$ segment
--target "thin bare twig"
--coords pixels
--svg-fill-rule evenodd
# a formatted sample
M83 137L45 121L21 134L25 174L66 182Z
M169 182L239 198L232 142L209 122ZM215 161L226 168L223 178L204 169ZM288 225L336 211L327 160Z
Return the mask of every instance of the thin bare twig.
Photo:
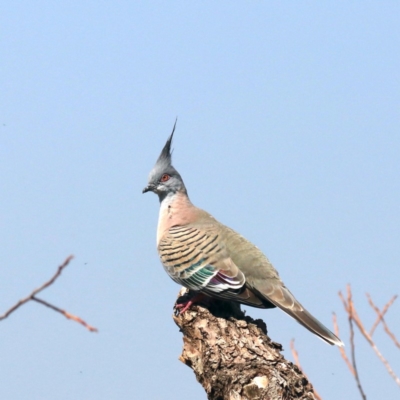
M306 377L309 380L302 367L300 363L297 350L295 348L294 343L294 339L292 339L290 343L290 347L293 357L295 364L302 372ZM317 400L322 400L322 398L319 394L314 387L314 396L316 399Z
M347 285L348 301L347 303L340 291L339 296L343 303L344 307L350 318L350 316L358 328L361 333L373 349L386 368L388 372L400 387L400 380L395 374L387 360L382 355L374 342L372 338L366 330L361 321L354 307L351 297L351 289L350 285Z
M347 356L344 346L338 347L339 350L341 355L350 371L353 376L355 377L356 374L352 364L351 363ZM335 335L338 337L340 337L339 332L339 326L338 328L337 318L335 313L333 313L333 322Z
M2 320L6 318L13 312L21 306L31 300L32 300L33 295L34 296L49 286L60 276L62 271L69 263L72 260L73 256L71 255L67 257L63 264L58 267L57 271L53 277L38 288L34 290L31 294L26 297L22 299L13 306L2 315L0 316L0 320Z
M389 301L383 308L381 312L378 307L373 303L371 298L369 294L367 292L367 296L370 306L375 310L378 315L377 319L371 328L370 333L369 333L371 337L379 323L383 320L384 316L388 310L391 305L393 304L397 297L397 295L393 296Z
M85 321L78 317L47 302L36 297L36 295L49 286L52 285L61 274L63 270L69 263L73 257L71 254L58 268L55 274L47 281L38 288L32 291L32 293L26 297L22 299L9 309L2 315L0 315L0 321L6 318L20 307L30 301L35 301L48 307L62 314L67 318L75 321L81 324L86 327L89 331L94 332L99 331L85 322Z
M303 369L302 368L300 364L297 350L295 348L294 344L295 340L293 338L290 342L290 347L295 363L299 369Z
M90 325L83 320L79 317L72 314L49 303L43 300L36 297L32 297L32 300L44 305L45 306L50 308L57 312L61 313L63 315L68 319L74 320L82 325L90 331L93 332L98 332L98 329Z
M400 350L400 343L397 339L393 332L390 331L386 323L386 321L382 320L384 328L385 331L392 340L394 342L395 346L399 348Z
M359 376L356 363L355 352L354 336L353 321L353 317L354 309L352 301L351 291L349 285L348 287L348 293L347 291L348 299L347 297L348 303L348 318L350 330L350 338L351 352L352 364L354 371L354 376L356 380L357 384L357 386L363 399L366 400L366 396L363 390Z
M384 318L385 313L386 313L389 308L397 298L397 295L393 296L389 301L384 307L382 311L376 306L372 300L371 296L367 293L366 295L368 299L368 301L370 305L378 315L377 322L381 321L383 325L385 331L392 340L396 346L396 347L400 348L400 344L393 332L391 332ZM370 335L372 336L372 331L373 333L375 326L376 322L372 328L371 327Z

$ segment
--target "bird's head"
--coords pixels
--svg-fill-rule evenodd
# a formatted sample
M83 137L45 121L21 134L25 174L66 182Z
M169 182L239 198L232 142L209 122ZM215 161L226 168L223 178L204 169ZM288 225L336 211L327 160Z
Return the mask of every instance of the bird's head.
M148 184L143 190L143 193L150 191L157 193L161 202L167 195L174 194L180 191L186 193L186 189L183 181L177 170L172 166L171 147L172 140L176 125L176 120L172 132L154 166L149 175Z

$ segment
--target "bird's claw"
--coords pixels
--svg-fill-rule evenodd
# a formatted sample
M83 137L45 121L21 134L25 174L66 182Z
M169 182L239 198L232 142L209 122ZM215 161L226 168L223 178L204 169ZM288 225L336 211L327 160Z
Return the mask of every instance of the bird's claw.
M192 299L181 303L176 303L174 307L175 309L176 314L182 314L188 310L194 302Z

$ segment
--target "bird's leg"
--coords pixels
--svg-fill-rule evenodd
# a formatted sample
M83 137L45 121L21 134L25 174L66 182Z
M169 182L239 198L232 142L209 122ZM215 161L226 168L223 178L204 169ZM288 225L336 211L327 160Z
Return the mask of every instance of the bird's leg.
M182 314L190 308L193 304L197 303L202 302L206 299L210 298L202 293L196 292L193 296L178 303L179 302L177 302L174 307L176 311L180 314ZM178 297L178 301L182 298L189 297L186 295L179 298Z

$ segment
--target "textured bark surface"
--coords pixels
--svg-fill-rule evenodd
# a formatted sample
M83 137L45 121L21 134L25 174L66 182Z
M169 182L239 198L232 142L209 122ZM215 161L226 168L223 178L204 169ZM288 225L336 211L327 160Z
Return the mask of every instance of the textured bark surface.
M281 353L282 348L280 344L272 342L268 336L265 323L261 320L254 320L243 313L238 305L214 300L209 306L195 305L181 315L174 315L174 320L183 334L183 351L179 359L193 370L199 383L204 387L209 400L266 400L315 399L312 386L298 368L289 361L285 360Z

